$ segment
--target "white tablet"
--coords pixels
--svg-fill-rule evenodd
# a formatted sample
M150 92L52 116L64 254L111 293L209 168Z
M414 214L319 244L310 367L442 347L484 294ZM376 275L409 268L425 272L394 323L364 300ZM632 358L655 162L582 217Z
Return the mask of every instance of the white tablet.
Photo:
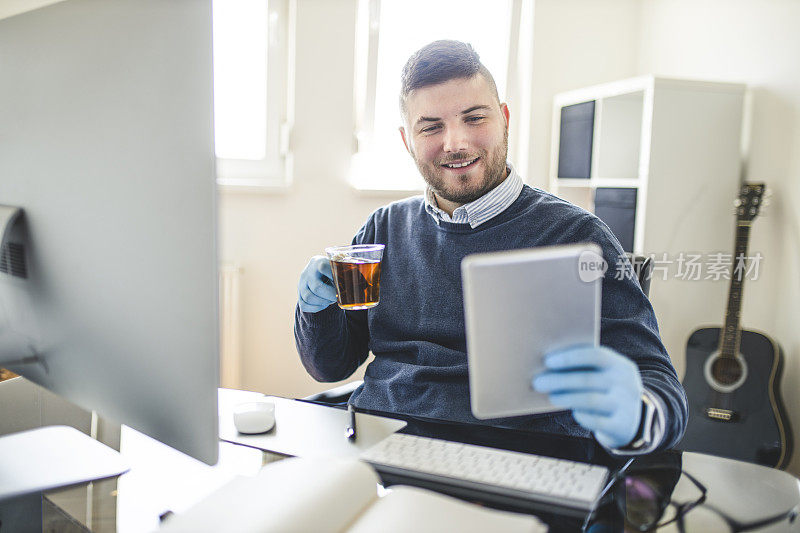
M532 378L544 369L543 356L553 350L581 344L599 345L599 334L602 276L607 268L598 245L580 244L537 248L466 256L461 265L464 299L471 405L474 416L481 419L542 413L562 410L549 403L547 395L536 392L531 385Z

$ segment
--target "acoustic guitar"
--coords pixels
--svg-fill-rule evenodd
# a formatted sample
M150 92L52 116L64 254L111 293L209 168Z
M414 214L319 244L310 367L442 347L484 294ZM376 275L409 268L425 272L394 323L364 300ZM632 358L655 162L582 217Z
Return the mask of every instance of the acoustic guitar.
M764 197L764 183L744 184L736 203L736 229L735 248L724 327L708 327L695 330L688 340L686 354L686 373L683 383L689 401L689 418L686 433L677 448L689 451L696 451L784 469L792 455L793 438L780 394L780 384L783 366L782 348L765 334L740 329L740 315L744 280L746 273L742 258L747 258L748 239L752 222L758 215Z

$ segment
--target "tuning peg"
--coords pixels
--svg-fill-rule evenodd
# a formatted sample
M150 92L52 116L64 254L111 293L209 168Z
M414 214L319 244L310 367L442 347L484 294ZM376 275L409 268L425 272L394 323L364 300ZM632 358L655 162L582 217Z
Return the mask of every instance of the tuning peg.
M734 201L734 206L738 208L739 207L741 206L742 202L740 198L736 198Z

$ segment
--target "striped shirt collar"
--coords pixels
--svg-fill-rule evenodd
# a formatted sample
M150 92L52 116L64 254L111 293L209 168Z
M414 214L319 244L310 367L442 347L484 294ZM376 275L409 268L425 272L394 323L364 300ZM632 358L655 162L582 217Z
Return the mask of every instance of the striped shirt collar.
M523 188L523 182L511 163L506 163L509 173L508 177L496 187L479 198L454 210L452 216L448 215L445 211L439 208L433 192L428 186L425 193L425 208L438 224L442 221L454 223L467 223L474 229L505 210L517 199Z

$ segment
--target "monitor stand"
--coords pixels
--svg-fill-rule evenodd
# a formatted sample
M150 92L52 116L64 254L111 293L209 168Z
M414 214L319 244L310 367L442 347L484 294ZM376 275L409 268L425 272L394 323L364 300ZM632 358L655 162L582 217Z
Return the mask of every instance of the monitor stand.
M111 477L121 474L130 470L120 453L72 427L64 426L47 426L0 437L0 501L24 495Z

